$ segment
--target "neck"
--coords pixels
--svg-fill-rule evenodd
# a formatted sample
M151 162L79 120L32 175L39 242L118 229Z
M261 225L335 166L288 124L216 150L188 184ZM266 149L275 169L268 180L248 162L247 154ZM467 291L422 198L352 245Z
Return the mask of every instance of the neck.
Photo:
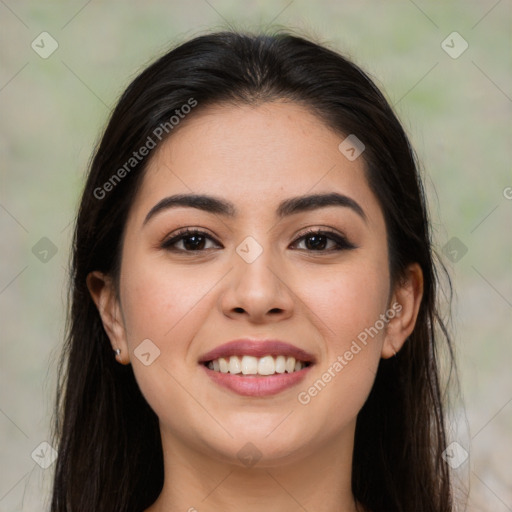
M285 462L262 458L253 467L244 467L227 460L223 461L178 442L169 434L162 433L165 477L163 489L158 499L146 512L233 512L242 510L246 512L296 512L302 510L314 510L318 512L356 512L357 508L351 489L351 472L354 428L353 424L335 445L331 443L317 446L305 455Z

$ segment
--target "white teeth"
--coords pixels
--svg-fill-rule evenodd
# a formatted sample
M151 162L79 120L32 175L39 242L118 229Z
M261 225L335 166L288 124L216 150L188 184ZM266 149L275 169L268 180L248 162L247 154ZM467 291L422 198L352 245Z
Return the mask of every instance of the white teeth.
M243 356L241 363L241 369L243 374L246 375L253 374L257 374L258 370L258 360L256 357L250 356Z
M211 370L223 373L250 375L258 375L265 376L277 374L290 373L302 370L307 364L290 356L288 357L281 355L275 357L270 355L259 358L246 355L241 357L235 356L228 358L219 358L209 362L207 367Z
M285 365L286 372L291 373L294 371L295 367L295 358L293 357L288 357Z
M237 374L242 372L240 360L237 356L231 356L229 362L229 373L233 374Z
M273 357L269 355L270 356L265 356L259 359L258 366L258 373L261 375L271 375L275 373L275 364L274 359Z
M286 359L284 356L280 355L276 357L275 362L275 369L276 373L284 373L286 368Z
M228 373L229 369L228 365L228 361L224 358L219 358L219 363L220 371L223 373Z

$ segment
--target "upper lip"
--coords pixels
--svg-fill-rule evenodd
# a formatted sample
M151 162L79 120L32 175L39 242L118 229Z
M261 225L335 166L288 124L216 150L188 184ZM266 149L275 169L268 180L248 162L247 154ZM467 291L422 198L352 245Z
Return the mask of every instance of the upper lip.
M280 355L287 356L291 356L300 361L314 363L315 359L313 355L308 352L289 343L283 341L272 339L259 340L251 339L238 339L223 344L200 356L199 363L205 363L220 358L228 358L236 355L240 356L247 355L257 357L262 357L268 355L276 356Z

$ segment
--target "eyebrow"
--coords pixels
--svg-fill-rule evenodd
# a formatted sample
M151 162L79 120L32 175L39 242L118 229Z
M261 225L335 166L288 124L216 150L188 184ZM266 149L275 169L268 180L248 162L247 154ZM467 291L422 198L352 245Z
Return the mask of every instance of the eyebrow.
M367 218L365 213L361 206L353 199L345 195L333 192L329 193L298 196L282 201L277 208L276 215L280 219L290 215L325 207L334 206L349 208L357 214L367 223ZM172 208L181 207L186 207L195 208L207 212L233 218L237 215L236 207L230 202L222 199L207 195L199 194L179 194L163 198L148 212L142 225L144 225L153 217L159 213Z

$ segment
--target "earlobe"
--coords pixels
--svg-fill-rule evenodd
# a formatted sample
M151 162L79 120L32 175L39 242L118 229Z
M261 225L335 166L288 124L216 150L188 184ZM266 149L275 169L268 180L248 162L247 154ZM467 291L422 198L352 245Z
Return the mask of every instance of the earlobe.
M419 264L415 263L408 266L402 279L396 285L388 310L390 319L386 329L386 333L382 349L381 357L385 359L392 357L401 349L407 338L413 331L415 326L423 294L423 273Z
M117 361L122 364L129 364L130 361L125 329L118 299L117 299L115 287L111 277L98 271L92 271L87 277L86 283L90 294L98 310L105 330L110 340L111 346Z

